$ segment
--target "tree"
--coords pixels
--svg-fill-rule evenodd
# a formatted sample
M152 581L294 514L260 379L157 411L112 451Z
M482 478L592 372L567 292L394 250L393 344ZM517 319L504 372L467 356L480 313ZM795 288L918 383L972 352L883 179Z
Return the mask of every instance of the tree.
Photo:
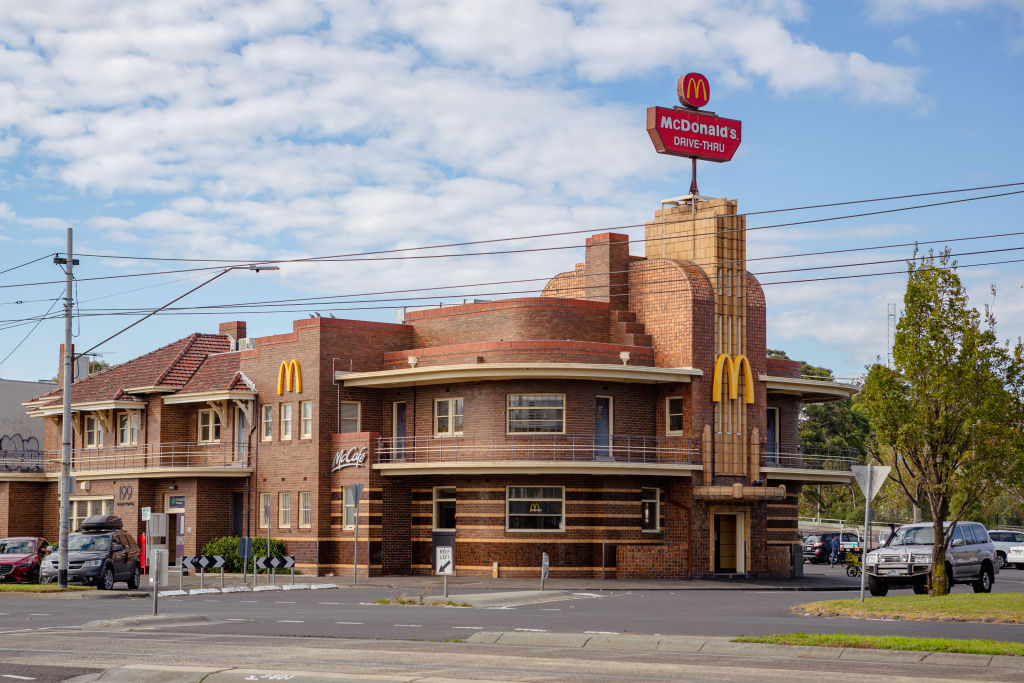
M999 342L995 332L995 320L988 306L981 312L971 306L948 250L909 263L903 313L897 326L893 350L893 368L878 364L871 366L863 390L863 402L875 435L874 457L892 468L891 476L914 505L928 508L934 529L930 594L947 594L949 586L944 558L952 538L952 528L1006 472L1019 466L1008 446L1019 431L1020 402L1012 387L1020 378L1021 343L1014 348ZM954 522L947 529L943 522Z

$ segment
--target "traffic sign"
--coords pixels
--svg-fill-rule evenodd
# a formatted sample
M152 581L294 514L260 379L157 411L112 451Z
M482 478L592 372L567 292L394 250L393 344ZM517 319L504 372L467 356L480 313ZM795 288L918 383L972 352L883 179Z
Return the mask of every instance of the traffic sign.
M273 556L269 557L261 557L256 559L256 565L257 569L288 569L294 566L294 556Z
M548 577L550 564L549 561L549 557L547 553L542 553L542 578L545 579Z
M351 494L353 500L353 504L357 505L360 501L363 488L363 484L359 483L354 483L349 486Z
M141 507L141 521L146 522L150 521L151 515L151 507Z
M182 559L182 565L188 569L198 569L202 570L213 569L217 569L223 567L225 563L224 557L212 555L211 556L198 555L194 556L187 556Z
M238 554L239 558L252 558L252 539L248 537L239 538L239 550Z
M453 548L450 546L436 546L436 557L437 575L444 575L446 576L453 575Z
M865 496L868 503L873 500L886 480L891 470L891 466L852 466L851 469L857 482Z

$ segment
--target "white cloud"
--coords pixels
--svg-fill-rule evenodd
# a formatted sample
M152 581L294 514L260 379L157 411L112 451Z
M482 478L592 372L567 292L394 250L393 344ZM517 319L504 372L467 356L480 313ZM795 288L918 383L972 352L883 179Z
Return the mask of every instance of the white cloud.
M893 46L911 55L916 55L918 52L918 48L916 43L910 35L903 35L893 40Z

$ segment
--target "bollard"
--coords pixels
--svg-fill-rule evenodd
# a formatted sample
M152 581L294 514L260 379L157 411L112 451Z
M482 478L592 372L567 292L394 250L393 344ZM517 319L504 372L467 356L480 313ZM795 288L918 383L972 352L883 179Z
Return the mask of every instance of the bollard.
M295 583L295 574L294 563L291 568L291 584L294 585Z
M200 589L204 589L205 569L206 568L201 566L200 571Z
M221 569L221 587L222 593L225 586L224 577L224 567L222 564Z
M601 572L601 577L603 581L606 577L605 575L606 565L606 541L602 540L602 549Z
M184 573L183 560L179 558L179 591L183 590L183 577Z
M272 576L272 585L276 586L276 567L271 568Z

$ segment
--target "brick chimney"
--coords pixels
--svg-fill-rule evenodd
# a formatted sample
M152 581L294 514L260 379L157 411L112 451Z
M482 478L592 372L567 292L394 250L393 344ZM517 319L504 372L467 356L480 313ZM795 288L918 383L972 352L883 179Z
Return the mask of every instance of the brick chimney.
M231 322L224 322L219 324L219 334L228 336L232 340L233 344L239 340L246 337L246 322L242 321L233 321Z
M628 297L629 239L627 235L614 233L601 233L586 239L586 255L584 273L584 283L585 299L608 302L611 310L628 310Z

